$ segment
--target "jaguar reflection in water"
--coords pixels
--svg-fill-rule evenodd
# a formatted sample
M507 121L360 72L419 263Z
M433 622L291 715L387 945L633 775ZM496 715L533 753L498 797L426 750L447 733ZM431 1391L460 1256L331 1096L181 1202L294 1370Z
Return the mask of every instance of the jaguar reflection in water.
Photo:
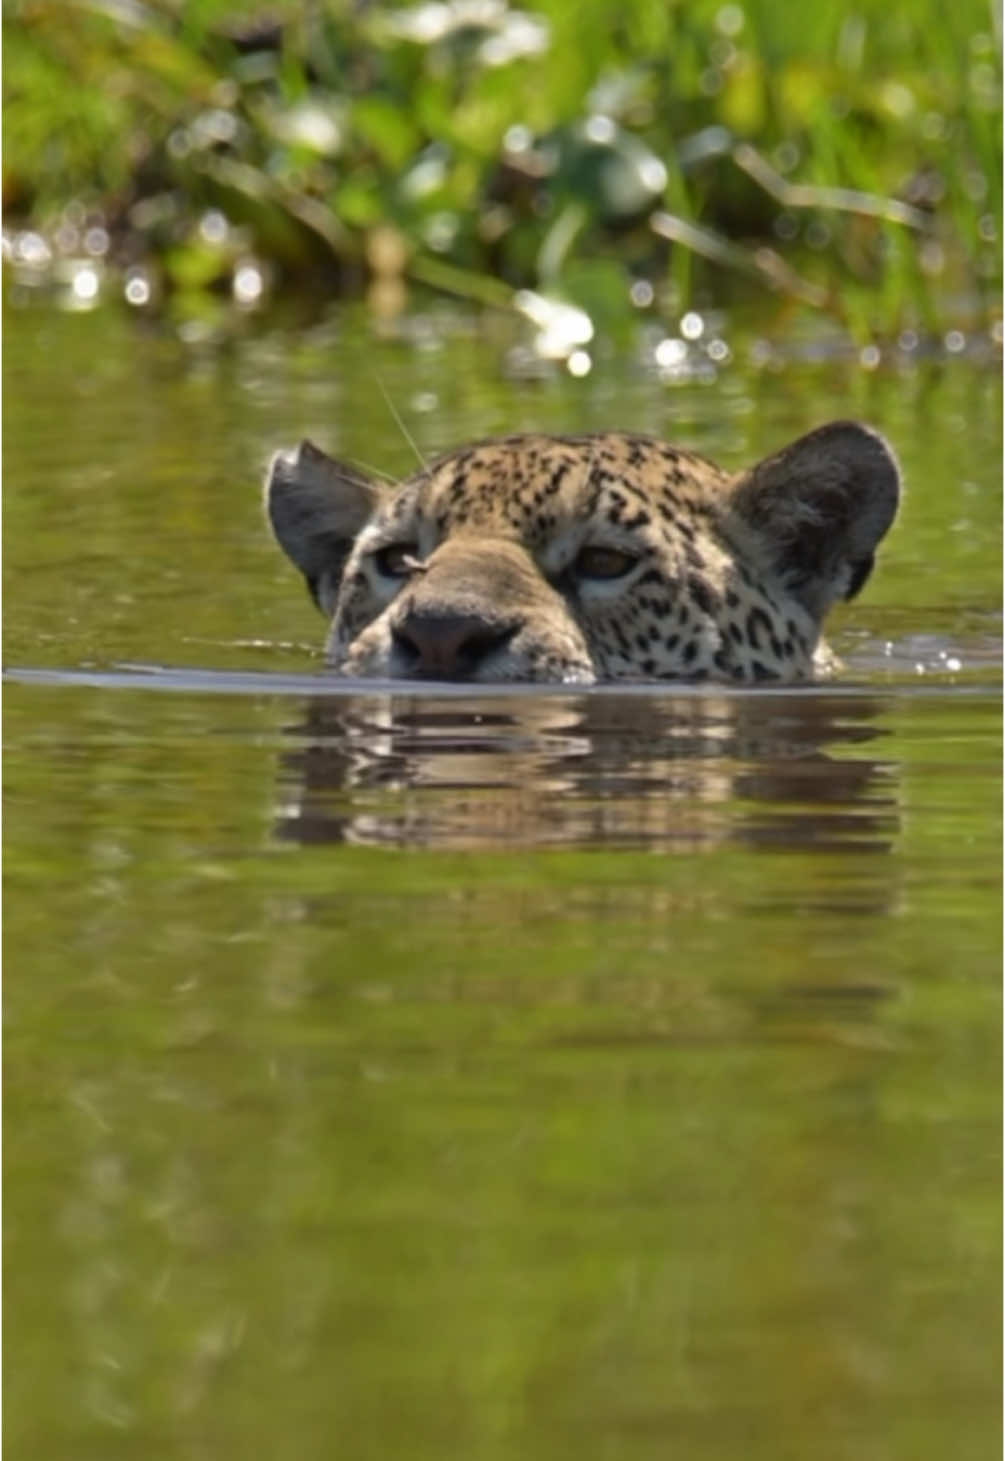
M820 427L745 472L732 475L694 454L645 437L615 433L575 436L520 435L464 446L440 458L392 490L306 443L273 458L266 487L267 513L278 542L306 578L311 594L330 624L326 652L332 668L354 677L589 684L613 680L714 680L737 684L805 681L831 671L835 663L820 635L829 608L856 595L872 572L875 550L895 518L901 485L896 460L882 436L855 422L836 422Z
M900 790L896 769L885 756L884 703L873 695L829 689L763 695L702 691L503 693L458 697L417 690L413 695L378 691L314 697L285 729L286 749L280 754L278 812L273 830L281 841L313 845L338 843L447 850L573 848L629 848L670 853L753 846L800 853L852 851L868 858L868 899L890 894L875 864L896 845L900 824Z

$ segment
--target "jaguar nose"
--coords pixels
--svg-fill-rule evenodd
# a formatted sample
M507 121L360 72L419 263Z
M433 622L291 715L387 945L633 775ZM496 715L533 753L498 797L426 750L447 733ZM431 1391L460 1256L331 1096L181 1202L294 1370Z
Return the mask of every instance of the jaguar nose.
M491 654L505 647L518 628L518 624L493 622L475 614L455 613L424 613L412 610L392 630L392 638L409 675L428 678L453 679L469 679Z

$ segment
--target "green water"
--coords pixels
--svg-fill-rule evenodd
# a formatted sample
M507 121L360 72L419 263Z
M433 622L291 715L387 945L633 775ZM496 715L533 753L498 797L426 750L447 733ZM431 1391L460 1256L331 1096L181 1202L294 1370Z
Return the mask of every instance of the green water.
M6 1429L12 1457L661 1458L981 1458L998 1452L1000 1424L1000 378L965 361L863 371L836 360L756 371L737 358L715 384L671 383L622 356L583 381L508 378L504 341L448 314L415 317L398 337L380 338L352 314L298 332L260 329L222 352L141 335L114 314L61 315L9 311L5 361L5 1057ZM840 685L807 692L406 693L332 689L320 671L321 624L262 529L254 484L269 449L303 435L394 473L412 462L374 380L378 375L423 452L496 429L619 425L679 438L736 465L829 416L862 415L895 440L909 485L905 510L868 589L834 626L850 671Z

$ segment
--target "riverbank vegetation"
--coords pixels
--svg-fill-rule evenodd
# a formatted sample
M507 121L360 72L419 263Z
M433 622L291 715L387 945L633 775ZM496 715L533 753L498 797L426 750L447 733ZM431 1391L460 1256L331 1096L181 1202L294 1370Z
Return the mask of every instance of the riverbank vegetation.
M5 9L5 252L22 282L66 278L84 292L113 276L134 306L178 308L216 290L250 307L277 290L333 296L369 289L376 305L393 311L408 281L531 315L565 355L594 327L647 309L680 315L705 300L729 301L750 288L773 295L788 312L822 312L859 341L987 324L998 315L1001 245L1001 73L997 10L978 0L792 7L787 0L689 0L689 4L623 0L426 0L400 5L353 0L257 7L210 0L13 0Z

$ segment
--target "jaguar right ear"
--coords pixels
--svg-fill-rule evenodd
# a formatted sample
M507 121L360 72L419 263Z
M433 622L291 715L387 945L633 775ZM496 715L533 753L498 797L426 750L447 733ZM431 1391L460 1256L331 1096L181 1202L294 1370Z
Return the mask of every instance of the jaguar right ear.
M876 548L889 529L896 514L901 488L899 468L889 444L876 432L855 421L835 421L816 429L733 480L726 528L769 566L818 622L838 599L850 599L861 589L872 570Z
M271 460L265 486L265 508L270 525L280 547L302 572L315 603L326 616L333 612L344 568L357 535L380 505L381 489L376 482L357 469L330 458L306 439L295 449L277 452Z

